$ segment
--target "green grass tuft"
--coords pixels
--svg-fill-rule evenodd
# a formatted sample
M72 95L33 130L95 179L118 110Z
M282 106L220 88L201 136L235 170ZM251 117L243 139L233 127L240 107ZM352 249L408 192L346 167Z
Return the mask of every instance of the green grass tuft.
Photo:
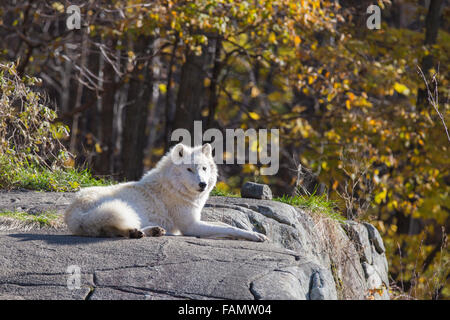
M29 164L18 163L10 160L6 157L0 157L0 189L25 189L41 191L50 191L63 192L78 191L80 187L99 186L110 185L114 182L104 179L100 179L93 177L89 170L65 169L51 169Z
M239 194L235 194L229 191L223 190L216 188L215 188L211 191L210 195L212 196L216 196L233 197L240 197L240 195Z
M318 196L314 194L310 196L304 196L300 195L292 196L284 195L281 197L276 197L272 200L285 203L294 206L306 209L314 213L320 213L324 214L330 218L341 223L345 223L346 219L335 209L337 206L335 202L330 200L324 195ZM215 187L211 192L211 196L238 197L241 195L232 193L232 192Z
M316 213L320 213L324 214L330 218L341 223L345 223L346 219L338 212L335 209L337 206L335 202L327 199L326 195L318 196L314 194L310 196L304 196L300 195L292 196L284 195L281 197L276 197L272 200L285 203L294 206L302 208L307 209L312 212ZM211 196L238 197L241 195L232 193L232 192L215 187L211 192Z
M284 196L275 198L272 200L281 202L302 208L307 209L315 213L322 213L326 215L330 218L343 224L346 220L340 213L335 210L336 206L336 203L330 200L324 195L318 196L313 194L309 196L298 195L294 196L282 195Z

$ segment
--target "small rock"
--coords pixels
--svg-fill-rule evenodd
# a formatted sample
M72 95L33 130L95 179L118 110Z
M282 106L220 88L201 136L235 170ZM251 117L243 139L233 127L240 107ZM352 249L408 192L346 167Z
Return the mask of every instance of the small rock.
M246 198L250 198L267 200L271 200L272 198L272 194L271 190L269 186L265 184L261 184L250 182L246 182L241 188L241 197Z

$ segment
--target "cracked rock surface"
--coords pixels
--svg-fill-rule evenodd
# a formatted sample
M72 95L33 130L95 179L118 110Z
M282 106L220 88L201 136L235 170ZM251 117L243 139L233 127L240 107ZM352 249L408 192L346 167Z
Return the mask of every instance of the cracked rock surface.
M317 222L308 214L297 208L275 201L238 198L211 197L202 213L203 220L221 221L242 228L262 232L270 238L270 242L258 243L246 241L203 239L179 236L135 239L111 238L95 238L72 236L64 227L59 229L47 228L25 230L0 228L0 299L315 299L366 299L370 290L388 287L387 279L388 273L382 240L375 228L371 225L352 223L334 236L346 247L345 259L326 248L317 229ZM44 211L62 213L74 194L68 193L14 192L0 192L0 211L26 211L32 214ZM384 291L375 299L389 299L388 292Z
M134 239L112 239L79 237L47 231L35 231L28 233L0 234L0 247L2 248L0 278L0 298L41 299L175 299L254 299L255 295L250 289L253 281L275 270L299 266L300 262L294 254L265 243L259 244L249 242L229 240L208 240L185 237L169 237ZM69 273L68 266L79 266L80 276L79 289L69 290L68 285L75 286L74 277L76 273ZM282 293L283 283L267 283L262 285L262 290L267 290L267 286L275 286L278 293Z

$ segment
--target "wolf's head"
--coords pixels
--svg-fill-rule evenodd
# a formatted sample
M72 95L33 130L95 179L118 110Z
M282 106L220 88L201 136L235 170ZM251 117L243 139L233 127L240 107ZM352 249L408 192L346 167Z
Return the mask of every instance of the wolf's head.
M179 143L172 148L169 152L172 165L168 168L170 177L176 178L176 181L172 181L172 183L179 184L180 189L190 194L207 195L215 186L217 179L217 168L212 155L212 149L210 144L206 144L192 148Z

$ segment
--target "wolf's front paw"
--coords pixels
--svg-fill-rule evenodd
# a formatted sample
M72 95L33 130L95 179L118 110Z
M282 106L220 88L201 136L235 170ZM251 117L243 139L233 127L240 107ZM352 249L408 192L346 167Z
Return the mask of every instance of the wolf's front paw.
M131 239L138 239L143 237L146 235L143 232L137 229L130 229L128 232L128 237Z
M156 226L157 227L146 228L145 230L145 234L150 237L158 237L163 236L166 234L166 230L164 228Z
M260 233L254 232L254 237L255 237L254 241L261 242L267 241L270 239L265 235Z

